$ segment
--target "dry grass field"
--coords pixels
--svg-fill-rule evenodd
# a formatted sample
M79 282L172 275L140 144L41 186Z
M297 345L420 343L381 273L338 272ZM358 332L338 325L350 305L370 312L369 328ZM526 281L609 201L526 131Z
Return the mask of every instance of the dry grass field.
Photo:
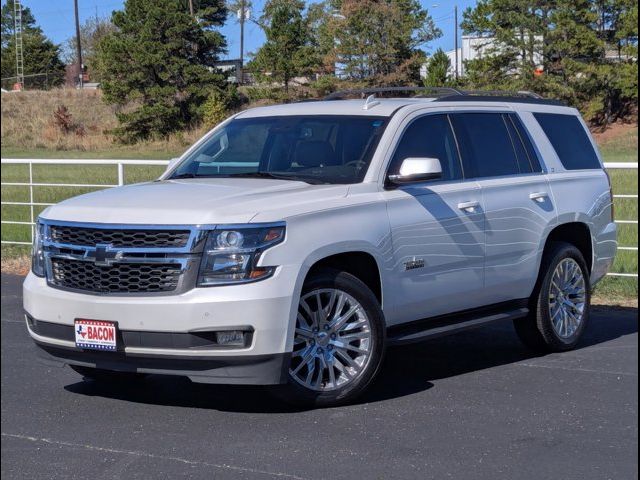
M196 130L171 136L170 138L145 142L134 145L119 145L109 133L117 124L116 109L103 103L100 90L59 89L52 91L30 91L2 94L1 111L1 145L3 158L28 155L33 157L136 158L169 158L178 154L202 135L202 131ZM69 124L63 125L55 119L55 113L61 107L65 107L70 116Z

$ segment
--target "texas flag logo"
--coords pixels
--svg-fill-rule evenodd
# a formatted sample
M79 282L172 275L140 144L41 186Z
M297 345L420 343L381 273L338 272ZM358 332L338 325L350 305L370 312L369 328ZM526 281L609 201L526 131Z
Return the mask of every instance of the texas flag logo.
M78 334L84 339L87 333L88 332L83 331L83 326L81 325L79 325L77 331Z

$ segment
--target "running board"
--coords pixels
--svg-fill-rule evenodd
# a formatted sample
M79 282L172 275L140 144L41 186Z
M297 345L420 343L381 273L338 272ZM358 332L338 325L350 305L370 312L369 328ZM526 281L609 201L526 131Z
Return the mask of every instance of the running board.
M433 338L452 334L471 329L480 327L494 322L512 320L525 317L529 312L528 308L522 307L496 313L488 314L488 312L483 312L482 316L474 316L470 314L460 314L455 317L451 316L443 317L439 319L429 319L413 323L406 326L402 325L390 328L388 332L388 345L400 345L414 343Z

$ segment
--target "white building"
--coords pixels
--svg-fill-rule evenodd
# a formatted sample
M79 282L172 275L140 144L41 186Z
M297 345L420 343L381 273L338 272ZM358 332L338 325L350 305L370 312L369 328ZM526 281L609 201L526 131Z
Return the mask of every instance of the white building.
M465 76L465 62L482 58L490 55L500 50L500 47L496 47L496 41L494 37L463 36L460 48L458 48L456 57L456 50L447 51L446 53L450 61L449 77L454 77L456 71L455 66L457 57L458 72L460 76ZM535 62L541 69L543 62L542 44L543 40L543 36L536 36L535 40L538 46L538 51L534 53ZM427 68L426 64L422 66L420 73L422 78L426 78Z

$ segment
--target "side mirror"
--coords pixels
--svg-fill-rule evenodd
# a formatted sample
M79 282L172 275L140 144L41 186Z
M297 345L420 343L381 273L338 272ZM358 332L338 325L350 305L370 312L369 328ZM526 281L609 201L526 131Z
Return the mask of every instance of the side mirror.
M439 179L442 178L442 167L438 158L428 158L407 158L402 163L398 174L389 176L389 181L394 184L401 185Z
M169 172L176 166L180 159L179 157L177 158L172 158L169 162L165 170L165 174Z

